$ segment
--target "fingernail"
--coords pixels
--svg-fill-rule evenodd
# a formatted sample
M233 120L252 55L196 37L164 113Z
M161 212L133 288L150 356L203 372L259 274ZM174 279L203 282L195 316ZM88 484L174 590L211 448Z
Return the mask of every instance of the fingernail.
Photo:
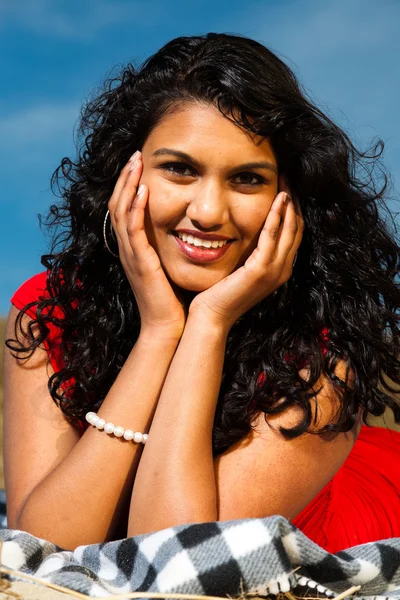
M287 201L287 194L285 193L282 194L278 194L275 199L275 202L277 206L281 205L285 205Z
M130 157L129 162L135 162L137 159L140 153L140 151L138 150Z
M139 188L138 189L137 194L138 196L143 194L145 188L143 184L140 184Z

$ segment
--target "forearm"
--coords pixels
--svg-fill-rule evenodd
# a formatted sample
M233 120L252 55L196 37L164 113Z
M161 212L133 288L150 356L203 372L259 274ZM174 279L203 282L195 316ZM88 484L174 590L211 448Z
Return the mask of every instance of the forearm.
M221 382L226 342L226 335L219 329L189 317L184 332L168 373L151 427L149 438L138 469L133 489L129 518L128 536L154 531L182 523L211 521L217 518L215 479L212 450L212 431L216 406Z
M51 541L67 549L72 549L79 545L111 540L123 508L127 510L134 479L144 446L136 443L119 439L93 427L89 427L70 452L32 492L21 509L15 528L25 530L37 536ZM179 340L153 335L141 334L98 412L99 417L135 431L148 432L167 373Z

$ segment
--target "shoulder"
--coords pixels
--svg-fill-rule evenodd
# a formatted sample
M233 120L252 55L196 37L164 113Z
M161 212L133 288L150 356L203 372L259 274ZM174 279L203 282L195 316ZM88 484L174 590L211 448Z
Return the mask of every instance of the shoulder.
M327 376L321 375L317 387L318 395L311 401L312 423L309 432L290 440L284 438L279 431L280 426L290 428L297 425L303 414L299 406L290 406L281 413L267 416L263 413L259 413L252 422L253 428L249 434L220 455L214 461L219 502L218 508L219 520L258 517L280 514L289 519L294 518L322 489L333 477L348 457L358 436L361 426L360 414L356 419L352 431L327 434L317 434L318 430L328 423L335 422L340 405L336 390ZM335 375L344 380L349 367L342 359L336 366ZM310 374L308 369L301 369L300 376L307 381ZM350 386L354 385L354 375L350 369L348 380ZM240 471L240 486L237 485Z
M22 318L18 326L20 330L25 329L30 319L38 320L37 307L37 303L42 300L47 300L51 298L47 285L49 271L43 271L32 276L20 285L20 286L14 293L10 300L12 306L9 318L15 326L17 319L23 310ZM59 370L62 364L61 357L59 350L60 338L62 334L59 324L55 324L52 319L62 320L64 316L62 308L57 304L51 307L45 307L42 312L41 317L45 317L47 331L43 340L44 347L50 354L50 361L55 371ZM52 318L46 319L48 313ZM18 310L12 310L13 307Z
M313 392L317 392L313 398L310 398L311 422L309 431L314 433L328 424L336 422L342 407L339 389L326 374L321 373L316 385L311 388ZM297 425L303 415L303 411L298 405L292 405L282 412L276 415L269 415L267 419L270 425L281 426L287 428ZM354 388L355 382L355 373L346 360L342 358L338 360L333 374L342 381L347 383L350 388ZM310 367L304 367L299 370L299 375L305 382L310 379ZM361 426L361 410L355 417L355 426L353 432L357 436ZM325 437L321 435L321 440Z
M17 290L14 293L10 300L13 305L20 310L21 310L27 305L38 300L41 297L48 297L48 292L46 287L47 275L47 270L34 275L21 284ZM27 314L32 317L35 317L35 312L34 307L27 310Z

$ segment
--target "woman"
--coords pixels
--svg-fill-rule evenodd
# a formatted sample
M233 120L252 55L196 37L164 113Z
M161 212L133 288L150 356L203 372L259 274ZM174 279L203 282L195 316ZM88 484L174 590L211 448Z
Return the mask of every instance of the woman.
M81 124L83 143L76 163L64 158L53 179L64 177L60 205L50 207L50 224L61 227L50 254L41 257L46 270L24 283L13 297L8 322L5 395L5 469L9 528L19 528L68 548L145 533L184 523L284 515L324 548L334 551L362 542L400 535L400 477L393 467L400 456L400 435L364 425L368 414L381 415L388 406L400 421L400 410L382 376L382 367L393 382L400 383L398 356L399 246L376 210L384 192L358 177L355 167L379 158L358 152L345 134L304 97L291 70L264 46L243 36L212 34L174 39L137 69L129 65L86 107Z

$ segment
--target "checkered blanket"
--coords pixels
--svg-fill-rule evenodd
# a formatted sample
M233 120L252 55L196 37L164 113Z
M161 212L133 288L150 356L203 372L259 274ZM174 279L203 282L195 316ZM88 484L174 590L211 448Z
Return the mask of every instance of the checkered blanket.
M182 525L161 530L157 532L106 543L80 546L73 553L22 531L8 529L0 530L1 550L1 563L5 566L89 595L100 597L137 591L142 592L180 593L238 597L250 592L265 595L289 591L299 596L331 598L356 585L361 585L357 598L400 598L400 537L360 545L332 555L316 545L286 519L278 515L261 519L247 519Z

